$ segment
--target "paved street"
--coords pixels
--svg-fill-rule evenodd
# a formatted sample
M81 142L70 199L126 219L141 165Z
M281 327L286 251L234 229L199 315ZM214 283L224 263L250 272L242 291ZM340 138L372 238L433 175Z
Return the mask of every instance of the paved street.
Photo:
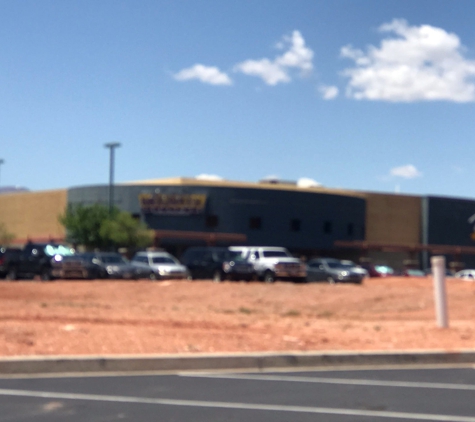
M10 422L21 421L132 421L136 422L161 421L194 421L198 422L233 421L305 422L309 421L350 422L428 421L475 422L475 371L473 366L445 367L392 369L342 370L242 373L181 373L177 374L35 377L5 377L0 379L0 421Z

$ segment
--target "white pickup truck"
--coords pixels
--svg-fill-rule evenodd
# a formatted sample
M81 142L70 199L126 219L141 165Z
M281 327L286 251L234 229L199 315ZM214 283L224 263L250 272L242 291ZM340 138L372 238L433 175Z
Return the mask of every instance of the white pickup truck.
M269 283L279 280L287 280L301 282L305 282L307 276L306 265L297 258L293 257L287 249L282 247L258 247L236 246L232 246L228 249L240 252L243 258L252 263L259 279Z

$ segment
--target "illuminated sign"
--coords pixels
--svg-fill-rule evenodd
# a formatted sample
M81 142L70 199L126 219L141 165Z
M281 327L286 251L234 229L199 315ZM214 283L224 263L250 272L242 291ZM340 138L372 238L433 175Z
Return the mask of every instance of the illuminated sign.
M206 200L206 195L202 194L140 194L139 197L140 208L143 213L149 214L172 215L193 215L203 213L205 208Z

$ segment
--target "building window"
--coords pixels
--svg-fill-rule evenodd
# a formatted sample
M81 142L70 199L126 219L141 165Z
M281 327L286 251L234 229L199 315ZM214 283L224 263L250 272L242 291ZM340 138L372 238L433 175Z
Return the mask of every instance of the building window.
M325 221L324 223L323 230L325 234L331 234L333 231L333 226L331 221Z
M290 222L290 230L295 232L299 232L301 229L301 220L299 219L292 219Z
M251 217L249 220L249 228L252 229L261 229L262 225L262 222L261 217Z
M216 215L210 215L206 216L206 227L213 228L218 226L219 220L218 216Z
M354 235L354 227L353 223L349 223L347 226L347 235L351 237Z

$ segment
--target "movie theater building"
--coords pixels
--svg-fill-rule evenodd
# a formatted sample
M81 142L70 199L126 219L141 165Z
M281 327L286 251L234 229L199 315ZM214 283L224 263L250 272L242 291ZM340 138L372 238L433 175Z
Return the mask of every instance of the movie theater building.
M295 183L272 181L254 183L204 180L189 178L174 178L117 184L113 190L114 204L147 224L155 233L155 244L179 256L186 247L199 244L218 245L252 245L285 246L297 255L314 256L331 256L356 260L363 257L400 268L404 263L426 268L431 254L446 254L448 261L465 262L465 266L475 266L475 201L470 199L416 196L354 191L321 187L299 187ZM30 239L65 239L66 233L57 218L69 204L109 203L109 185L96 185L44 192L25 192L0 195L0 219L15 236L17 244Z

